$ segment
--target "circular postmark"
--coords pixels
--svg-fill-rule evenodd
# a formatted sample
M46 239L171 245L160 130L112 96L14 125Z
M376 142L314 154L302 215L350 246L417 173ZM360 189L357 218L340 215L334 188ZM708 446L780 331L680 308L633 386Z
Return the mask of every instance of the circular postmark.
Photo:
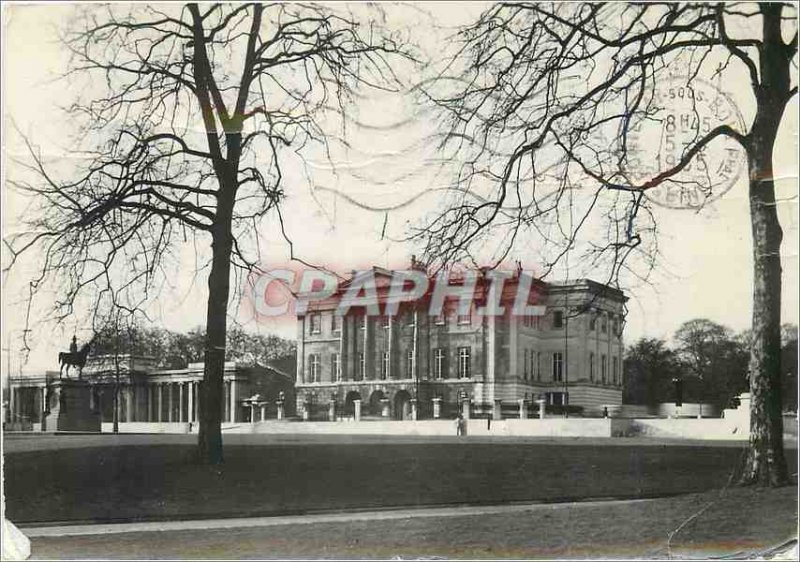
M673 76L656 86L649 114L637 120L629 130L626 170L630 178L639 181L647 181L676 166L693 146L706 135L720 125L728 125L738 132L744 132L745 126L741 113L730 96L703 79ZM737 140L725 135L720 135L700 149L681 171L646 191L646 198L659 205L679 209L697 209L725 194L736 182L746 168L745 152Z

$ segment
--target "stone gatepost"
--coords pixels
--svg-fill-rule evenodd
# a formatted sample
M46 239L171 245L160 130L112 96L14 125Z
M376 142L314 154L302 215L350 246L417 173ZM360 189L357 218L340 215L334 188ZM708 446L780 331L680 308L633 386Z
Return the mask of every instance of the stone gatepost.
M411 419L415 421L418 419L418 415L417 400L413 398L410 400L411 410Z
M500 400L494 400L493 414L492 418L495 420L502 420L502 401Z
M469 398L462 400L462 415L465 420L471 419L470 418L470 402Z
M541 419L545 419L545 400L543 399L539 399L535 402L537 402L539 409L539 418Z
M260 416L261 421L265 421L266 419L266 403L262 403L260 406L260 410L261 418Z
M356 421L360 421L361 417L361 400L359 399L355 399L353 400L354 410L354 420Z
M381 416L387 419L390 415L389 399L388 398L385 398L381 399Z
M329 403L329 411L328 413L329 421L336 421L336 401L335 399L331 399Z
M527 400L523 399L518 399L519 409L519 419L528 419L528 404Z
M433 403L433 418L438 420L441 416L441 403L442 399L438 397L432 399Z
M277 402L276 400L277 410L277 420L283 420L285 415L284 404L283 400L278 400Z
M311 407L311 401L307 400L303 402L303 411L302 413L303 421L309 421L310 419Z

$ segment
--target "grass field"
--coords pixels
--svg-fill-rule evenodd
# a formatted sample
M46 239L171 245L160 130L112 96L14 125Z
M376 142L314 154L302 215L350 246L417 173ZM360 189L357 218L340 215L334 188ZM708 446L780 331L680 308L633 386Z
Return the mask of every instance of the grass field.
M410 440L290 440L267 443L253 439L227 439L225 465L215 468L193 463L194 446L189 436L120 436L104 440L102 436L6 440L5 481L7 517L18 524L63 521L123 521L307 513L315 511L471 503L488 504L515 501L559 501L609 497L624 498L663 496L725 488L742 454L741 446L643 444L632 440L565 441L420 439ZM790 451L791 473L796 473L796 454Z
M400 559L423 558L659 558L702 558L722 556L755 559L758 553L783 543L797 534L797 486L770 490L742 489L736 488L629 503L607 504L543 505L513 513L430 518L411 517L395 521L365 520L346 523L311 523L236 529L119 534L31 539L33 558L129 559L356 558Z

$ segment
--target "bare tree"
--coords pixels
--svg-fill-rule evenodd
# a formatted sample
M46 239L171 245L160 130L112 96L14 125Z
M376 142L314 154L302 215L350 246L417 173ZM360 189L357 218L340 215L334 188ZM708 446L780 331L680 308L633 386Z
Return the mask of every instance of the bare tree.
M445 211L434 216L416 235L425 243L429 261L444 263L472 257L475 251L490 251L502 261L517 241L531 236L539 242L531 247L550 247L545 273L576 251L587 270L604 271L610 284L619 284L621 274L645 275L633 265L638 255L651 268L658 253L653 203L699 208L727 190L735 180L737 160L748 174L754 274L753 337L750 355L751 425L750 448L741 482L780 485L787 481L781 412L780 374L781 228L777 218L773 172L773 147L786 106L797 91L795 68L797 48L796 6L777 3L729 3L707 4L647 3L600 4L498 3L485 10L475 22L456 33L457 53L423 92L443 110L445 133L440 144L447 158L459 163L455 186L457 195ZM750 85L755 112L752 121L745 125L733 101L720 88L721 80ZM682 103L683 114L673 110Z
M395 36L379 32L371 20L321 4L196 4L178 5L136 5L83 6L62 41L73 57L68 76L83 94L68 110L80 120L84 167L70 180L51 170L31 140L28 167L34 178L14 178L13 184L40 205L21 233L6 240L13 262L36 247L42 254L38 277L30 283L33 295L49 282L59 283L58 317L70 314L81 297L100 307L103 300L130 310L143 310L178 268L176 247L188 240L211 245L205 344L205 365L199 438L200 460L211 463L222 462L221 399L232 266L250 270L258 261L256 229L264 217L279 221L287 243L281 206L286 190L284 170L308 149L324 151L357 87L388 87L395 80L387 58L404 55Z

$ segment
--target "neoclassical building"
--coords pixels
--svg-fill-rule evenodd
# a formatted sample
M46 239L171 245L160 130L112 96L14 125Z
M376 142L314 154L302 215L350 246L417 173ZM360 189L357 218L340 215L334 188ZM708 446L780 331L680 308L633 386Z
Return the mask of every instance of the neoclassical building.
M478 278L469 314L459 314L454 304L447 299L441 315L429 316L430 292L416 301L401 305L396 315L368 315L365 308L352 307L344 317L337 313L338 304L356 275L341 284L333 297L311 304L297 319L297 409L308 419L353 418L390 418L397 419L454 417L467 400L470 408L463 413L473 416L515 416L539 399L552 409L567 405L574 414L602 415L604 406L621 405L624 309L627 298L620 290L586 279L557 283L530 280L529 304L538 306L537 315L521 316L510 314L510 306L524 272L517 271L505 283L501 299L506 308L504 315L479 316L476 309L486 303L488 283L484 272ZM378 300L383 311L393 271L375 267L370 273L376 280ZM451 284L458 285L459 279L450 279Z
M197 422L199 413L199 395L202 384L204 363L189 363L186 368L176 369L159 368L156 358L126 355L116 357L112 355L90 356L83 371L83 377L92 387L92 409L104 424L113 421L115 387L119 386L118 419L120 423L157 423L161 424ZM276 417L278 395L282 392L287 402L286 415L292 415L294 402L294 382L291 375L271 366L249 365L225 362L222 423L247 422L253 414L256 420ZM47 409L47 384L59 376L58 370L34 376L17 376L9 378L9 386L6 425L9 430L35 430L40 428ZM261 405L254 409L249 398L259 394Z

